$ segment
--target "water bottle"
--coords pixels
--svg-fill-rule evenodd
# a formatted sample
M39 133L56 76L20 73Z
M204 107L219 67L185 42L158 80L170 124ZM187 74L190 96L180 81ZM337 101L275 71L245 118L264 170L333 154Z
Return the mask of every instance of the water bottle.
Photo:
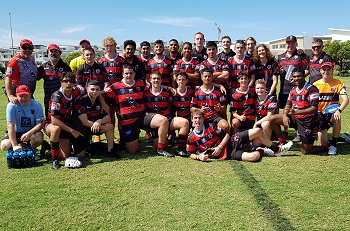
M28 164L27 166L29 167L33 167L35 163L35 159L34 150L32 148L28 148L27 153L27 158Z
M8 151L6 155L7 163L8 168L13 168L13 149L11 148L9 149L8 150Z
M23 148L21 152L19 153L20 157L20 167L24 167L23 168L27 167L27 153L24 148Z
M14 151L13 154L12 164L13 168L19 168L20 166L20 156L18 151Z

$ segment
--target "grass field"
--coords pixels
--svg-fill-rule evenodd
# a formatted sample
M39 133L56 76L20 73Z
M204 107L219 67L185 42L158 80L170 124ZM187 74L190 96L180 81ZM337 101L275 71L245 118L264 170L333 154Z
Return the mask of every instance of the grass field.
M50 158L40 160L37 167L25 169L7 169L4 151L1 152L0 165L0 230L7 230L350 230L350 179L349 175L350 145L339 143L337 156L320 155L302 155L297 145L280 158L264 158L258 163L243 163L235 161L213 161L205 163L178 157L170 159L155 156L153 148L147 147L137 155L123 154L124 158L117 161L103 157L94 157L86 160L86 167L79 169L66 169L52 170ZM5 130L6 123L5 118L6 99L3 93L0 97L0 110L2 114L0 121L1 132ZM343 131L350 132L349 108L343 112ZM35 97L43 100L42 82L39 82ZM350 78L342 78L349 87ZM290 130L289 139L296 133Z

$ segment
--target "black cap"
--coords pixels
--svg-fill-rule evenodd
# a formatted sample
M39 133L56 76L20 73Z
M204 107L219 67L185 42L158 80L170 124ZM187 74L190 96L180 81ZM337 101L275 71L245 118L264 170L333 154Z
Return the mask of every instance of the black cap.
M291 35L286 38L286 42L297 42L297 38L295 36Z

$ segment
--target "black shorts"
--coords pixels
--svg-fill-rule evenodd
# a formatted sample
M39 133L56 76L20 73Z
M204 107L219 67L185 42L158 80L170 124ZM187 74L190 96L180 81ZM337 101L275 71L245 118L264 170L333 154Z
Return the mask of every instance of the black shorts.
M253 127L255 123L255 121L250 120L247 120L240 122L240 126L237 129L238 132L242 132L250 129L253 128Z
M16 137L17 143L22 143L22 141L20 141L21 136L26 132L16 132ZM3 137L2 140L4 140L9 139L9 135L8 132L6 132Z
M317 133L319 129L319 121L317 118L317 116L303 119L298 119L294 117L296 116L287 115L290 120L290 127L291 127L297 130L301 137L302 143L305 144L313 144L316 138Z
M210 126L217 125L223 118L218 115L215 116L215 117L208 119L207 119L204 121L205 125Z
M331 120L331 117L329 116L324 115L326 114L320 113L319 114L320 122L319 127L319 131L326 130L327 130L333 126L333 125L330 120Z
M230 146L231 160L232 159L241 161L242 159L242 155L246 150L243 148L250 143L248 130L245 131L241 132L237 132L236 134L231 137Z
M286 103L288 99L289 94L279 94L278 99L278 106L280 109L284 109L286 105Z
M148 130L146 130L150 132L152 139L157 139L158 137L158 128L151 128ZM171 117L167 117L169 124L169 126L173 118ZM170 128L169 129L170 131Z
M151 125L152 118L157 114L153 113L146 113L143 118L140 118L135 122L131 124L126 125L122 125L122 134L120 134L125 136L125 141L128 143L136 140L139 139L139 134L141 129L150 130L151 130L150 124Z

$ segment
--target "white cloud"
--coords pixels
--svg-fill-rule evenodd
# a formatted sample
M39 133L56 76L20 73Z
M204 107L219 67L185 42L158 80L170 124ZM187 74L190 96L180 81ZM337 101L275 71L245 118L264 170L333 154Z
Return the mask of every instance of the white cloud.
M64 34L70 34L78 32L81 32L87 29L87 26L71 26L73 27L68 27L63 29L59 31L59 33Z
M191 27L199 25L199 24L210 23L210 21L200 17L172 17L158 16L160 17L141 18L142 21L159 24L163 24L175 26L187 27Z

